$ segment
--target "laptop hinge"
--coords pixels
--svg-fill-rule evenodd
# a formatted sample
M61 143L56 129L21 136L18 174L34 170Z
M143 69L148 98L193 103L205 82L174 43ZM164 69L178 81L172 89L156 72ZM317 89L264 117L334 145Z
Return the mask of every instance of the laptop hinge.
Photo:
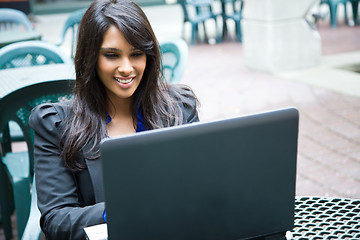
M276 234L264 237L263 239L266 240L286 240L287 238L286 239L285 233L279 233L277 234Z
M286 232L280 232L282 233L278 233L265 236L259 237L251 238L248 240L287 240L286 236Z

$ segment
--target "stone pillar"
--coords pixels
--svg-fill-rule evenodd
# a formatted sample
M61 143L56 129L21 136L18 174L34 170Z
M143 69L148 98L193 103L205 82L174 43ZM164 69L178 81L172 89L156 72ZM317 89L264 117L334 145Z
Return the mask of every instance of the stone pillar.
M272 72L278 72L306 68L314 66L320 63L321 57L321 41L320 36L315 28L305 20L305 16L309 9L319 0L244 0L243 18L242 22L244 59L246 65L252 68Z

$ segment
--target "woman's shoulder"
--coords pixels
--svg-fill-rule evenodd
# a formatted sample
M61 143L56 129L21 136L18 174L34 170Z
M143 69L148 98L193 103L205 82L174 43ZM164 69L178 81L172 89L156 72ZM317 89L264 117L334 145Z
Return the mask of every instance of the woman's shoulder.
M68 101L66 101L55 103L44 103L37 106L32 109L29 119L29 125L34 129L47 126L47 128L51 126L52 127L57 126L66 119L70 108L71 102L69 99Z
M178 84L174 85L170 85L169 88L169 92L170 94L178 103L183 115L183 121L184 123L188 122L192 122L199 121L198 114L199 102L195 94L191 88L189 86L181 84Z
M192 89L188 86L183 84L173 84L169 85L169 92L172 97L179 101L186 102L184 103L192 102L193 104L197 104L198 102L198 100L195 94Z

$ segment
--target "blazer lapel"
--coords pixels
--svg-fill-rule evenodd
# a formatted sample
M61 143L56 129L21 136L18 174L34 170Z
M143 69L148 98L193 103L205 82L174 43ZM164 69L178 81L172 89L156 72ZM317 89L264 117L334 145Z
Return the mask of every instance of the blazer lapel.
M85 159L92 182L92 183L94 190L95 199L96 203L105 201L104 200L103 183L102 169L101 158L95 160L91 160Z

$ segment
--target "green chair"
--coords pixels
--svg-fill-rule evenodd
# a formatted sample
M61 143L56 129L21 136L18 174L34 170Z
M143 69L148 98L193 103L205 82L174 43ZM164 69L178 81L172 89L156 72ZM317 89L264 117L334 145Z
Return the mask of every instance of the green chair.
M22 41L24 42L19 42L8 45L0 49L0 69L4 69L13 68L34 66L39 65L61 63L72 63L72 59L68 56L58 47L50 43L42 41Z
M75 80L58 80L56 81L48 81L24 87L13 92L7 95L0 100L0 129L3 130L7 128L9 121L14 121L21 127L28 151L20 152L3 152L0 156L0 205L3 223L5 231L6 239L10 239L12 235L11 220L12 209L14 205L17 224L17 235L20 240L30 213L31 191L31 185L34 173L33 140L33 131L28 124L28 119L32 108L42 103L49 102L58 102L71 98L72 88Z
M32 181L31 198L31 202L29 218L28 219L21 239L24 240L39 240L41 235L41 230L39 221L40 221L41 214L38 208L37 203L37 196L35 178L35 173Z
M73 63L72 59L68 56L58 47L52 44L42 41L25 41L8 45L0 49L0 70L3 69L25 67L48 64L65 63ZM6 130L0 134L0 139L6 142L10 142L9 138L11 137L13 141L23 141L24 139L21 131L18 126L13 122L9 122L10 130ZM5 144L3 151L6 152L11 151L11 144Z
M71 53L70 55L73 59L74 55L74 52L77 40L77 28L81 21L81 20L87 9L80 9L70 14L65 23L62 31L61 36L59 40L56 44L57 46L61 46L64 42L65 41L65 37L68 31L71 31Z
M21 11L15 9L5 8L0 8L0 31L20 30L27 31L33 31L33 28L30 21L26 15Z
M183 39L177 39L173 40L164 41L160 42L160 47L162 54L163 73L165 77L166 81L173 83L178 83L180 82L184 72L187 60L188 54L188 47L186 43Z
M358 8L359 0L321 0L320 3L321 4L327 4L329 7L330 14L331 26L332 28L336 28L337 26L337 8L338 4L343 4L344 6L344 13L345 23L348 24L349 24L348 19L346 5L348 2L351 3L352 7L354 23L355 24L359 23L358 22L357 16L358 18Z
M183 37L185 34L185 25L188 21L191 25L191 45L195 45L195 38L198 37L199 31L199 25L203 25L204 30L205 40L208 40L207 33L205 23L209 20L213 20L215 24L216 34L216 38L219 43L221 41L218 35L217 24L217 18L222 14L214 14L212 6L213 0L178 0L178 2L182 7L184 19L183 20L184 24L183 27Z
M227 33L227 26L226 21L229 19L235 22L235 31L238 42L242 42L242 35L241 26L242 14L243 4L244 6L243 0L221 0L222 4L222 10L223 16L222 14L223 20L223 37L225 37ZM229 9L225 6L230 5L231 5L231 12L226 11Z

